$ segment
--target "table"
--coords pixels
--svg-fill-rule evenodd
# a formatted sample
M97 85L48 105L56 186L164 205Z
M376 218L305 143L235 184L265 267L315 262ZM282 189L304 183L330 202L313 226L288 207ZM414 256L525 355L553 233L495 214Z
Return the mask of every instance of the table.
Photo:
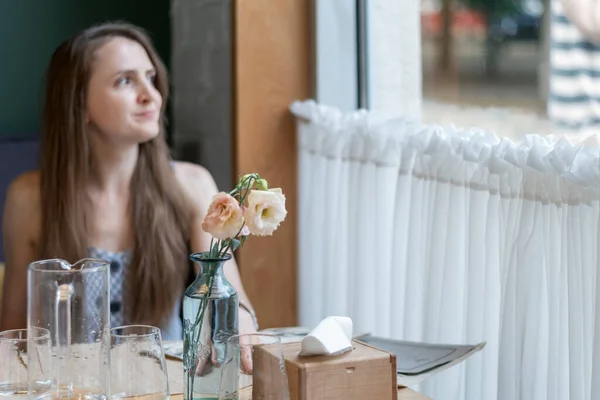
M167 362L167 369L169 377L169 385L171 394L170 399L173 400L183 400L183 396L182 392L183 386L183 366L180 361L168 359ZM430 398L416 392L408 388L400 387L398 390L398 400L431 400Z
M430 400L429 398L413 391L412 390L407 388L402 388L404 389L399 389L398 394L398 400ZM183 394L174 394L170 396L170 400L183 400Z
M429 400L431 399L407 388L400 388L398 391L398 400ZM172 394L170 397L171 400L183 400L183 394Z

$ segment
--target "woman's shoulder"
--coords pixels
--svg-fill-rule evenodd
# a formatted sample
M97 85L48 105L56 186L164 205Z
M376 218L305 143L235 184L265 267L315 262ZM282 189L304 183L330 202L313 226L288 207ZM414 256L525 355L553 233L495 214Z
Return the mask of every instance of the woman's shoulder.
M21 230L30 228L35 230L40 222L40 176L39 171L30 171L17 176L11 183L8 189L4 209L4 224L5 228L18 228Z
M34 170L23 173L17 176L11 183L8 188L7 195L7 205L10 201L14 201L22 206L25 206L35 204L39 204L40 190L40 174L39 170Z
M177 161L172 162L174 172L179 182L183 184L187 183L204 184L214 184L214 180L211 173L205 168L197 164L189 162Z
M206 208L215 193L217 193L217 186L211 173L205 168L197 164L178 161L173 163L173 168L176 179L188 197L198 206L202 209Z

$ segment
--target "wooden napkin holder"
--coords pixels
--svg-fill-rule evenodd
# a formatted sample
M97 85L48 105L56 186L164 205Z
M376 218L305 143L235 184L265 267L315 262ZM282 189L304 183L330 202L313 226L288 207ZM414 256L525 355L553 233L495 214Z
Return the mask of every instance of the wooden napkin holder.
M337 356L299 356L300 348L300 342L288 343L282 345L290 392L290 400L397 400L396 356L392 354L361 342L353 341L353 350ZM254 350L254 370L266 372L254 374L253 385L253 392L257 398L261 398L259 393L264 393L262 388L269 387L271 379L277 379L275 375L279 370L279 357L276 351L279 347L265 346Z

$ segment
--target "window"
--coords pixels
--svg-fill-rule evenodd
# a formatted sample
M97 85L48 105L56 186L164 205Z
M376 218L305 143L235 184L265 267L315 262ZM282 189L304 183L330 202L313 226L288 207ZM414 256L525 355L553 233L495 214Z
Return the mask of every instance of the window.
M518 136L546 129L547 120L545 116L547 92L548 38L546 0L316 0L317 80L317 101L344 109L363 108L422 118L425 122L483 128L507 136Z

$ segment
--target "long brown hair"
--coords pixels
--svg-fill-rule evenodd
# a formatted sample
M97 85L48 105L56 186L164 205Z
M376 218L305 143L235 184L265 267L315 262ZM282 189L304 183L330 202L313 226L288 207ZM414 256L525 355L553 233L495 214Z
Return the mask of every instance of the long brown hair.
M139 144L139 156L130 186L131 194L130 211L134 234L135 247L124 294L124 310L131 322L157 325L165 321L182 292L188 271L187 246L189 227L190 204L174 176L164 135L164 115L168 92L167 73L149 38L140 28L124 23L106 23L86 29L59 46L51 58L46 77L46 93L44 110L41 167L41 188L42 220L40 250L42 258L62 258L72 262L84 257L88 247L89 217L92 210L85 190L90 180L90 141L87 135L85 117L87 90L93 66L94 53L112 38L123 37L137 42L144 47L156 70L155 86L162 96L161 131L153 140Z

